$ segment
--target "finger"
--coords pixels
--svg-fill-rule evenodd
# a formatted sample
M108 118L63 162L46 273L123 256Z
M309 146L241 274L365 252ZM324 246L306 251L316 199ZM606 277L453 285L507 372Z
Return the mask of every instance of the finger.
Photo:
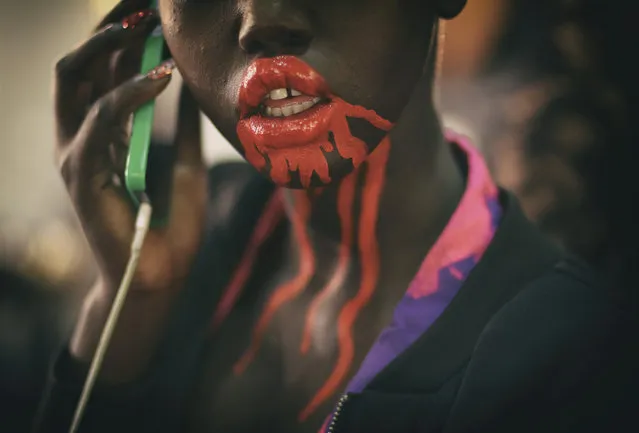
M144 10L148 9L150 2L149 0L121 0L116 5L100 22L93 32L98 32L110 25L120 23L125 27L131 27L135 26L135 22L141 18ZM115 63L112 58L105 57L93 62L93 67L90 75L96 84L90 102L94 102L98 97L104 94L112 88L122 83L125 80L117 81L114 79L113 72L115 68ZM126 77L130 79L133 75Z
M166 88L170 79L173 67L172 63L162 65L144 76L138 76L130 80L113 90L96 102L88 115L77 136L77 148L72 149L78 159L77 176L81 179L92 179L93 184L102 184L110 180L109 165L104 162L109 160L109 144L115 141L119 141L115 134L120 134L125 128L128 119L135 110L145 103L153 99Z
M120 179L124 179L124 175L126 166L126 161L128 157L129 142L130 135L122 128L118 128L114 133L114 138L110 146L110 154L113 170Z
M117 85L121 84L124 80L116 82L114 77L115 65L115 61L114 57L124 50L119 50L114 52L110 52L109 55L101 56L91 63L88 74L92 83L94 83L93 96L96 97L89 102L92 102L109 91ZM140 26L144 27L142 33L146 36L147 34L144 29L149 30L154 28L158 21L156 11L151 9L139 10L128 15L115 25L130 30ZM136 46L143 47L144 43L144 37L132 38L127 46ZM139 64L139 58L137 61L133 60L134 64ZM131 78L133 74L126 77ZM143 52L140 49L139 54Z
M86 109L86 104L91 101L81 101L83 95L78 93L79 88L90 82L89 66L100 58L107 58L116 50L124 47L136 38L140 38L152 30L157 22L156 16L149 11L133 28L128 24L117 24L109 26L94 35L86 42L78 48L60 60L56 65L55 110L59 137L61 142L66 142L74 135L81 123Z
M121 0L100 22L94 31L98 31L107 25L119 22L135 12L149 7L151 1L147 0Z
M143 10L133 14L118 23L108 25L90 37L86 42L63 58L57 63L56 68L59 72L62 78L70 76L82 76L88 65L104 54L112 54L115 50L123 48L133 42L135 37L139 37L152 30L158 22L157 13L153 10Z
M125 258L131 235L134 217L125 190L112 182L116 171L110 154L111 143L118 138L111 135L123 130L118 125L122 125L133 111L159 94L169 82L172 70L172 63L160 67L144 76L134 78L110 92L98 101L92 109L76 138L75 145L70 147L62 167L62 174L91 244L101 251L110 251L110 257L121 255ZM119 275L120 267L125 263L115 259L103 264L108 275Z
M179 103L176 137L177 153L177 161L180 164L193 165L199 165L203 164L202 153L201 129L200 112L199 107L186 85L182 85Z
M141 59L144 48L144 40L134 42L131 47L121 50L115 55L113 63L113 77L114 85L119 85L130 79L140 72L141 64Z
M135 215L129 199L121 188L111 185L107 185L94 191L92 195L82 195L72 200L88 241L94 250L102 252L108 259L102 260L96 256L101 272L104 276L121 276L127 261L130 244L134 230ZM115 285L118 281L109 282Z

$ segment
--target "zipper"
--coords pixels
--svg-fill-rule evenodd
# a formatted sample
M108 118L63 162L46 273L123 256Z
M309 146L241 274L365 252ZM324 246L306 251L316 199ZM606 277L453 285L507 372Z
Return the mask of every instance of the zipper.
M349 397L349 394L342 394L337 403L336 404L331 421L327 428L326 433L335 433L338 419L340 415L344 408L344 406Z

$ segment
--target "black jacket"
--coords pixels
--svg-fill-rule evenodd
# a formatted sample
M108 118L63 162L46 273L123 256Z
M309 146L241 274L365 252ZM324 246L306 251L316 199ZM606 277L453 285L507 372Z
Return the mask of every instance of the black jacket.
M491 244L448 308L424 335L377 376L361 394L347 396L337 416L334 433L363 433L580 432L639 431L639 423L630 424L634 409L639 409L637 393L636 354L631 318L605 279L578 261L563 256L523 215L513 195L501 192L504 216ZM174 433L183 432L180 421L181 404L192 378L203 338L199 332L220 295L206 291L208 298L185 298L159 363L172 372L170 381L167 375L150 375L145 387L98 390L91 399L82 433ZM237 239L245 240L270 189L260 180L249 180L243 186L246 192L236 207L243 209L244 218L234 218L231 226L212 231L201 255L208 258L196 267L196 284L211 284L211 279L229 278L223 271L240 255ZM85 371L64 353L57 363L55 375L40 418L38 433L66 433ZM224 185L214 181L217 191ZM229 248L218 248L224 242Z

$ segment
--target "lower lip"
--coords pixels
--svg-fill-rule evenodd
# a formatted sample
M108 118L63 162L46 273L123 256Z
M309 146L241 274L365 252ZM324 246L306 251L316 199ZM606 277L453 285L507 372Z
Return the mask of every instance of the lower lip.
M261 114L256 114L244 119L241 119L238 126L244 129L251 137L257 147L280 149L300 146L315 140L323 133L328 132L328 125L334 109L334 102L320 102L310 108L299 113L284 117L267 117Z

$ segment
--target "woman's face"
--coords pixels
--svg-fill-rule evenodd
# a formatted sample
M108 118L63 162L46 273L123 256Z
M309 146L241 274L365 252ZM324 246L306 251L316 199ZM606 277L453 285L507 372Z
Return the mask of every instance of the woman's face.
M295 187L320 186L340 179L364 161L398 119L424 69L429 50L434 14L428 3L415 0L160 0L160 10L166 41L184 79L204 112L229 141L249 162L279 185Z

